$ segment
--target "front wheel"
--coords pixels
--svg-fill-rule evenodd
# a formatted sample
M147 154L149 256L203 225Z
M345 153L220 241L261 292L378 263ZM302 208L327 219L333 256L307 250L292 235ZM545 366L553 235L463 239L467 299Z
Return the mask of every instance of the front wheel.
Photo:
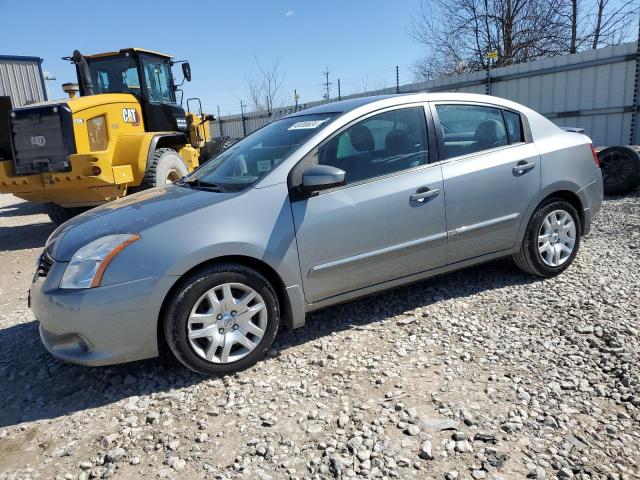
M250 367L262 358L273 342L279 325L279 310L277 297L271 285L259 272L239 264L217 264L196 272L183 280L173 294L163 317L165 338L172 352L181 363L192 370L202 374L225 374Z
M181 156L174 150L170 148L159 148L154 153L153 160L146 173L140 186L140 190L154 187L173 183L178 181L183 177L188 174L188 170Z
M573 261L579 249L581 227L580 218L575 208L569 203L560 199L551 199L539 207L532 216L527 227L520 250L512 256L516 264L524 272L544 277L551 277L557 275L566 269Z

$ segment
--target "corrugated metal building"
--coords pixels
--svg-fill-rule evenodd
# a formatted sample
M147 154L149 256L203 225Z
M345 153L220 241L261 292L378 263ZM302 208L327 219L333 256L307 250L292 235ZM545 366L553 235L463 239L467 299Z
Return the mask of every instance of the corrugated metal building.
M13 107L18 107L28 104L47 100L46 90L41 65L43 60L38 57L7 55L0 55L0 96L10 96Z
M400 93L445 91L489 94L519 102L537 111L559 125L584 128L595 144L600 146L640 144L640 128L635 126L638 122L638 72L640 68L640 45L635 42L621 45L492 69L490 81L484 71L452 76L430 81L401 85L397 88ZM241 137L274 120L294 111L293 106L276 110L270 115L258 112L223 117L215 121L212 128L213 134ZM396 87L342 97L342 99L372 95L396 93ZM307 108L324 102L309 102L298 109Z

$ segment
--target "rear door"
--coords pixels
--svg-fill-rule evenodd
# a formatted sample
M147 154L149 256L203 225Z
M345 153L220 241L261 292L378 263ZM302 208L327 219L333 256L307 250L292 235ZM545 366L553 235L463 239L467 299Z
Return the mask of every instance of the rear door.
M447 253L447 263L453 263L486 254L508 249L514 246L523 214L540 188L540 174L539 155L526 130L526 123L518 112L487 104L437 102L431 105L438 136L444 187L446 195L446 211L448 238Z
M294 169L291 176L296 177L304 166L316 163L335 166L346 171L347 185L306 198L291 199L305 298L310 303L444 265L446 250L446 225L442 177L439 165L429 164L429 146L424 105L420 104L372 114L339 132L322 144Z

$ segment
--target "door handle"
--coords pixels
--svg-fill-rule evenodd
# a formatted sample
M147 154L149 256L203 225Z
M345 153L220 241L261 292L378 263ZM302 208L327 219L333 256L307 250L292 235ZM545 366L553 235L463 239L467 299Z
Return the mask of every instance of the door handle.
M420 188L416 192L409 197L411 201L423 202L427 199L439 195L440 191L439 189L426 189Z
M522 174L534 168L535 168L536 164L532 162L530 163L523 162L519 162L516 166L513 167L513 173L518 174Z

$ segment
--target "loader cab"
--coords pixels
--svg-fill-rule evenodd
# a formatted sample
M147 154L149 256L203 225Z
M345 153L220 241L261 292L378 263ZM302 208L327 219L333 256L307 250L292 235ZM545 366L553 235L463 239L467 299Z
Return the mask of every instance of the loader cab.
M127 93L135 95L140 102L145 129L150 132L165 131L174 131L187 132L187 123L185 111L176 101L176 88L171 69L173 63L170 56L142 49L124 49L114 52L83 56L75 51L73 57L69 57L76 67L79 89L81 96L114 93Z

